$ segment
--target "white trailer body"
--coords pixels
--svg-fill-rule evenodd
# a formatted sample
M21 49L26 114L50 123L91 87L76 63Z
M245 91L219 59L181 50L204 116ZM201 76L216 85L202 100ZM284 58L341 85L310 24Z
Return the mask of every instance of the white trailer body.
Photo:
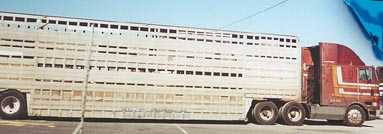
M84 88L85 68L87 61L88 45L91 45L91 51L89 81L87 95L86 117L91 118L162 119L199 120L244 120L253 100L278 99L285 101L294 100L299 102L301 95L301 49L296 36L244 32L162 25L139 23L106 21L76 18L0 12L0 91L16 90L26 94L28 116L76 117L80 117L81 101L81 93ZM92 33L91 24L96 24Z

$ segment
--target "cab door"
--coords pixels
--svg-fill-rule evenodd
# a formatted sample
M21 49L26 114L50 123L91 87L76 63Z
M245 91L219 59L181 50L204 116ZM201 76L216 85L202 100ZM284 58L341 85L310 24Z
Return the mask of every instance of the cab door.
M359 97L363 97L374 96L374 95L376 91L376 76L373 75L374 68L370 67L360 67L358 71L358 91Z

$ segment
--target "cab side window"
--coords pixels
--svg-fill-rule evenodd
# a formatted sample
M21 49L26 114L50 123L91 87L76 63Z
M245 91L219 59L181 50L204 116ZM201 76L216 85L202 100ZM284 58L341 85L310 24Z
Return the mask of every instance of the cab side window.
M371 70L370 70L366 68L362 68L360 69L359 70L359 80L364 81L372 80L372 74Z

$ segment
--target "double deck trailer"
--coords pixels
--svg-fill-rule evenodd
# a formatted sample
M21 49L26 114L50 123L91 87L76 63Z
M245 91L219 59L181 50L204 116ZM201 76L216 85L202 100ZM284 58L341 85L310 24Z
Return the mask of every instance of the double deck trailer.
M377 116L379 107L379 94L378 87L382 73L376 67L366 66L352 50L344 46L330 43L321 43L317 46L301 48L298 37L286 35L244 32L127 22L120 22L5 12L0 12L0 117L7 119L16 119L28 116L61 117L80 117L82 93L86 88L86 110L85 117L90 118L153 119L180 120L238 120L253 121L259 124L274 124L279 117L286 125L300 125L305 118L318 118L333 121L344 121L349 125L358 126L368 119L373 119Z

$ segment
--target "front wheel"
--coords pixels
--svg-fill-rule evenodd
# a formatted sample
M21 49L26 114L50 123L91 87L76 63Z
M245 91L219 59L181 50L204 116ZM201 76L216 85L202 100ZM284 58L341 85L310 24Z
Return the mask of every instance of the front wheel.
M288 125L302 125L305 119L305 110L303 106L299 103L292 101L285 104L280 108L279 113L280 120L285 124Z
M26 117L26 102L25 98L21 93L14 91L6 91L0 94L0 117L4 119L20 119Z
M346 125L351 126L361 126L364 122L366 118L366 113L362 107L357 105L353 105L351 106L347 109L347 111L345 117L345 121Z

